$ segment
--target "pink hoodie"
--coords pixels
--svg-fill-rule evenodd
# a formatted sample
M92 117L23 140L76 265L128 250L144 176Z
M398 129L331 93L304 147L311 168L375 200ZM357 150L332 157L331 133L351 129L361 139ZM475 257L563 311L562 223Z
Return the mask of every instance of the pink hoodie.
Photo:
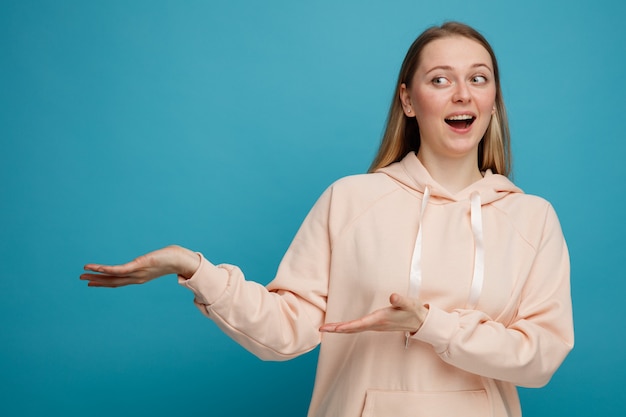
M555 212L547 201L524 194L505 177L487 172L482 180L453 195L437 184L412 152L400 162L371 174L348 177L337 181L323 194L307 216L280 265L275 279L266 287L245 279L237 266L212 264L204 259L194 277L178 282L194 291L196 305L226 333L257 356L267 360L285 360L314 349L321 342L315 385L308 416L345 417L370 416L521 416L515 385L534 387L545 385L573 346L573 334L568 253ZM430 308L426 320L405 349L405 335L400 332L366 332L358 334L319 334L322 323L348 321L389 305L388 296L395 291L417 297Z

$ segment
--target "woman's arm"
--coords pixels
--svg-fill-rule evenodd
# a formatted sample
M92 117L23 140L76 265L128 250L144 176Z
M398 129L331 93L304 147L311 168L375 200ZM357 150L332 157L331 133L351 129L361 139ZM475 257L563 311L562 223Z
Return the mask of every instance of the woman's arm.
M515 320L507 326L494 320L481 311L460 309L448 312L431 305L423 306L418 300L412 300L393 294L400 302L391 300L391 306L376 311L359 319L344 323L325 324L320 330L328 332L349 333L364 331L416 331L412 338L432 345L437 354L447 363L472 373L529 387L538 387L546 384L572 348L574 340L570 286L569 256L559 223L553 209L549 206L544 221L543 235L530 272L523 289Z
M472 373L528 387L538 387L546 385L574 345L572 309L570 287L570 268L568 250L556 214L549 205L545 214L542 238L537 248L533 264L522 288L515 318L508 324L500 323L481 311L459 309L448 313L430 305L429 314L414 338L429 343L444 361Z
M144 255L126 264L114 266L91 264L85 265L85 270L90 271L81 275L80 279L89 281L89 287L115 287L144 283L167 274L177 274L181 285L191 290L195 296L194 302L201 312L215 322L225 333L254 354L265 360L286 360L314 349L321 341L319 329L324 320L329 277L330 245L328 218L331 191L327 190L320 198L304 221L284 257L274 280L266 287L256 282L246 280L242 271L234 265L214 265L199 254L178 246L171 246Z
M325 316L329 277L331 249L328 221L331 193L330 188L319 199L305 219L281 262L274 280L265 287L253 281L248 281L238 267L226 264L214 265L204 258L196 273L189 279L179 279L179 283L194 292L196 305L202 313L214 321L223 331L249 351L264 360L287 360L312 350L320 343L321 338L319 330Z

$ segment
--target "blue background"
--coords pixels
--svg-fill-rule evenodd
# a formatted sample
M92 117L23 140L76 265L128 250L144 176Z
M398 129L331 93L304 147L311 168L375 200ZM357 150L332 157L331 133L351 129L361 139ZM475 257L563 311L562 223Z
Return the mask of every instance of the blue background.
M528 192L548 198L558 211L571 251L577 346L546 388L520 391L526 416L623 415L626 366L624 242L625 112L626 3L621 1L525 2L472 1L421 2L417 1L54 1L0 0L0 416L266 415L295 417L306 413L314 376L316 353L285 363L263 363L231 341L193 307L191 293L179 287L171 276L144 286L114 290L90 289L77 278L86 262L119 263L173 242L202 252L213 261L239 264L250 278L267 284L302 219L324 188L341 176L365 172L377 148L400 63L410 43L425 27L455 18L476 26L492 42L500 62L513 139L516 183Z

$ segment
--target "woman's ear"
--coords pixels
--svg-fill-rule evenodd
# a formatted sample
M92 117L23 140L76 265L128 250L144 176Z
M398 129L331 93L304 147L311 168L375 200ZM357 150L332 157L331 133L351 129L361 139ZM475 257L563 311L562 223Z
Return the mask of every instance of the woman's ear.
M410 95L407 88L405 83L402 83L400 86L399 98L401 102L404 114L408 117L415 117L415 113L412 108Z

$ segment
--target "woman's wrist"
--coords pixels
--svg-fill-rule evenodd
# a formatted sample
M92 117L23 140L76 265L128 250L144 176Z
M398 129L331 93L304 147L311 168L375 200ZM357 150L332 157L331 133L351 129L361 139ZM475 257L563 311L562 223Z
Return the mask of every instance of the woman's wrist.
M418 320L418 324L417 329L413 332L411 333L413 334L417 333L423 324L426 319L427 314L428 316L429 308L426 306L428 305L418 304L416 310L416 315Z
M201 261L200 255L197 253L183 247L175 246L176 250L176 265L175 267L177 275L187 279L191 278L199 268Z

